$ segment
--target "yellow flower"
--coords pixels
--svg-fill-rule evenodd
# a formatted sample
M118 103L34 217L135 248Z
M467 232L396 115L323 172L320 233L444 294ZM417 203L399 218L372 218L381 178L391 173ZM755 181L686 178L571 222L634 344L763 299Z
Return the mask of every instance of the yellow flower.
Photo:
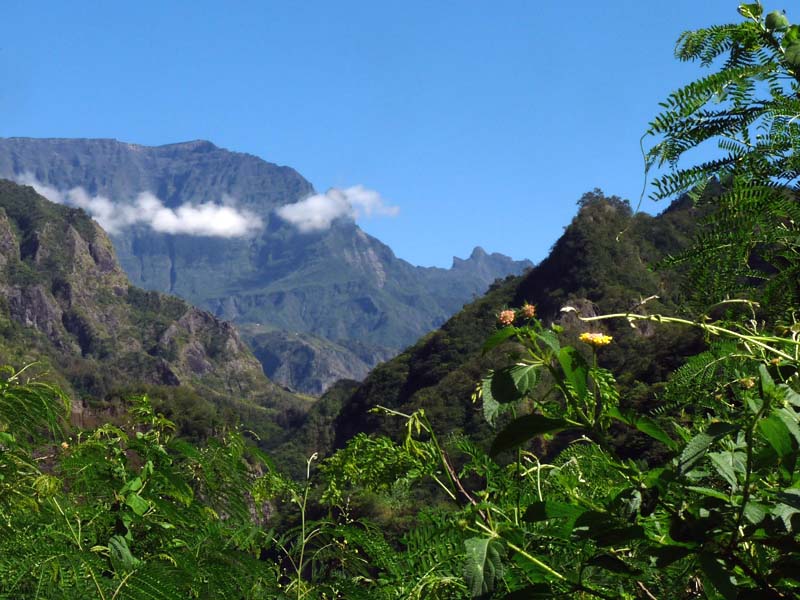
M501 325L506 326L512 325L516 317L515 311L508 309L500 312L498 316L498 321Z
M522 307L520 311L523 317L529 319L534 318L536 310L534 305L529 304L525 303Z
M604 346L610 344L612 340L612 336L607 335L597 332L587 332L583 333L579 336L579 340L586 343L596 347Z
M61 444L61 448L65 450L69 448L69 446L68 442L64 441Z

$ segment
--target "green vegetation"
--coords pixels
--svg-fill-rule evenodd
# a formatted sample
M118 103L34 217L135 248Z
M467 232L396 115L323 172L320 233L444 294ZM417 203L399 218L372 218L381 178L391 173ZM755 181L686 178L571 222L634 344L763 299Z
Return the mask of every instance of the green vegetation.
M548 260L526 277L498 283L487 295L401 356L377 369L362 386L342 381L311 412L293 442L279 449L280 469L241 432L218 420L211 407L154 386L158 405L176 416L195 413L181 428L195 443L175 435L177 427L144 396L121 396L119 422L71 431L64 424L68 399L56 388L9 369L0 381L0 594L16 598L501 598L779 600L800 596L800 343L795 178L796 115L800 114L800 29L781 13L763 14L760 4L741 5L742 23L683 34L677 56L721 66L716 73L673 94L648 132L656 138L649 160L674 165L686 150L717 139L725 158L665 174L656 181L656 196L687 190L701 209L691 211L684 200L656 219L631 214L626 202L594 192L583 197L579 214ZM310 452L302 465L283 461L314 445L336 451L326 458ZM204 420L215 436L198 435L189 426ZM658 261L674 268L658 275L643 266ZM294 480L281 473L285 465L300 472ZM143 295L134 302L146 311L152 301Z

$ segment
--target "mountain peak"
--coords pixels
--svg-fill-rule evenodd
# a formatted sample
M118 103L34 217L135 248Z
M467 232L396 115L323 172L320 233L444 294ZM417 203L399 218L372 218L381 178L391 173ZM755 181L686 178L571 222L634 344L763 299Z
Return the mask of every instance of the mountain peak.
M486 257L487 255L486 251L480 246L475 246L469 258L474 260Z
M503 254L494 252L489 254L482 246L475 246L468 258L464 259L454 256L451 269L459 270L468 269L476 269L489 268L501 271L505 270L509 273L519 274L526 268L534 266L532 262L526 259L519 261L515 261L511 258Z

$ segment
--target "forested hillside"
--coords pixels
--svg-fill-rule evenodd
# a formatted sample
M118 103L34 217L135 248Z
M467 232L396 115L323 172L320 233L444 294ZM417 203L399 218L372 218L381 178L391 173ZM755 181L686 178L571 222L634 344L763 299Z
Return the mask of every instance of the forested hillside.
M102 229L81 210L56 205L36 194L32 188L0 180L0 350L5 364L19 368L32 363L31 373L45 373L71 396L75 421L90 426L122 412L121 399L127 394L148 391L158 405L196 435L206 435L214 429L241 419L266 437L277 434L276 420L287 410L301 411L310 403L277 387L264 376L260 366L231 325L176 298L132 286L117 262L112 244Z

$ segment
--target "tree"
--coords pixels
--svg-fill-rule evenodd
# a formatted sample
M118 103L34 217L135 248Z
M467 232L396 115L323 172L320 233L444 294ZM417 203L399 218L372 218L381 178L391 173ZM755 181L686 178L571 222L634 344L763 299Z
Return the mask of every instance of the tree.
M800 238L798 231L800 212L797 197L800 185L800 25L791 25L784 14L776 11L765 15L760 3L739 5L742 22L686 32L677 40L676 57L684 61L695 61L716 71L673 92L663 104L664 110L652 122L645 136L657 141L646 154L647 169L667 166L671 170L655 179L653 198L664 200L687 192L707 211L703 228L692 249L672 262L689 261L691 277L706 306L735 296L754 295L771 315L783 315L800 300ZM718 151L715 157L687 167L679 164L687 152L716 144Z

